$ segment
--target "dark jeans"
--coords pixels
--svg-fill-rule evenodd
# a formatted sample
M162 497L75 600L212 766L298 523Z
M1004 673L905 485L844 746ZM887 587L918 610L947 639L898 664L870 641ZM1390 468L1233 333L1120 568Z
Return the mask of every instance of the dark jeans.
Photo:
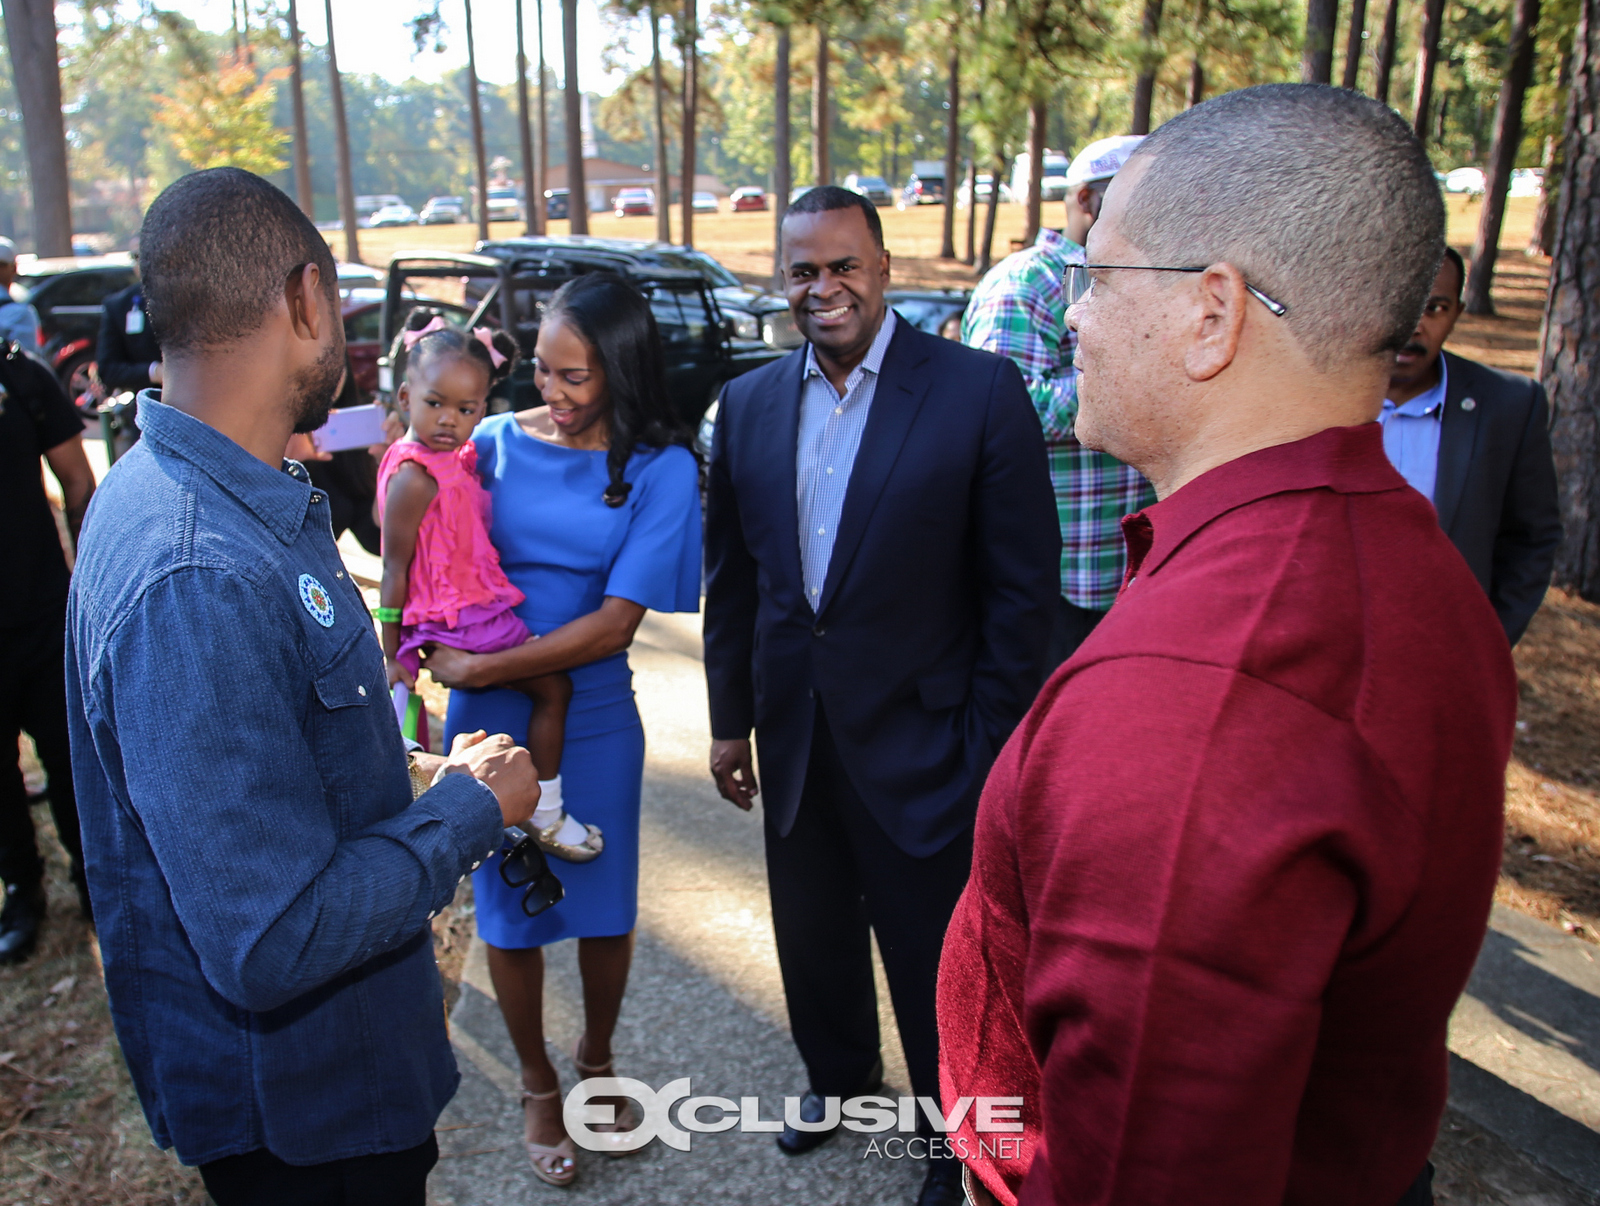
M0 880L29 890L42 883L43 869L17 755L18 732L25 730L33 738L39 758L49 778L49 802L60 839L72 858L74 880L82 880L82 852L69 751L64 662L65 600L60 607L25 625L0 628L0 739L5 745L0 754Z
M206 1189L217 1206L425 1206L427 1177L439 1158L436 1138L432 1135L422 1144L407 1150L356 1157L308 1166L293 1166L262 1149L200 1165L200 1170Z
M1068 659L1089 635L1107 612L1078 607L1064 597L1060 597L1055 621L1051 634L1048 652L1047 673L1052 672Z
M792 1031L815 1093L845 1097L860 1093L879 1055L879 1028L870 939L876 933L914 1093L939 1098L938 1049L935 997L938 964L946 927L970 872L972 835L969 829L932 857L915 858L898 848L869 813L840 762L825 716L819 707L807 777L794 826L784 837L768 822L765 842L776 942Z

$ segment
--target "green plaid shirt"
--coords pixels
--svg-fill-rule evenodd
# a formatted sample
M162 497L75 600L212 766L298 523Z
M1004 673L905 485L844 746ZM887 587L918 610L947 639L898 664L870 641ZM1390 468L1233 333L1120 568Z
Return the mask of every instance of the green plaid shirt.
M1054 230L1043 230L1033 246L1010 255L991 270L978 285L965 312L962 327L963 343L1008 357L1018 365L1043 426L1062 536L1061 593L1070 602L1085 609L1106 610L1114 601L1124 573L1126 552L1120 528L1121 518L1156 502L1153 490L1138 472L1109 456L1081 446L1073 435L1078 406L1076 373L1073 364L1077 335L1066 326L1064 293L1067 264L1085 262L1083 249Z

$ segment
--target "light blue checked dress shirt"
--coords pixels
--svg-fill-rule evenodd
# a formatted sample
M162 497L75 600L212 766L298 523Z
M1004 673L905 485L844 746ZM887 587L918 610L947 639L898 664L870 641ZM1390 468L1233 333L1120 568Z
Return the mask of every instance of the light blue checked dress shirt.
M1378 418L1383 430L1384 451L1394 467L1408 483L1430 501L1434 502L1441 431L1442 408L1448 386L1448 367L1441 354L1439 358L1440 380L1434 388L1398 406L1386 398Z
M880 368L895 329L896 315L889 310L863 361L848 376L842 397L818 366L812 346L807 346L798 433L796 471L800 553L807 600L816 609L827 574L848 484L875 393Z

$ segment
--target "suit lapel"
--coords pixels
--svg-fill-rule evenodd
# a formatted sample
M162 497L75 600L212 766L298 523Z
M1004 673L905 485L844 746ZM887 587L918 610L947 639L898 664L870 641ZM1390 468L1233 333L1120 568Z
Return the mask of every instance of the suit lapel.
M897 326L883 360L871 407L848 484L837 535L817 612L825 612L858 548L873 511L914 422L930 383L916 371L929 357L919 343L929 338L897 315ZM798 418L796 414L789 464L793 469ZM794 501L792 474L790 496Z
M1441 529L1448 534L1461 498L1476 441L1481 407L1475 403L1470 409L1462 406L1470 391L1468 364L1445 351L1448 380L1442 416L1434 495L1434 501Z
M797 487L797 461L798 427L806 358L804 346L789 357L778 389L768 396L771 400L766 426L771 440L778 445L772 451L770 464L776 466L779 495L776 501L775 530L788 538L780 537L783 571L790 579L797 596L803 598L805 593L800 551Z

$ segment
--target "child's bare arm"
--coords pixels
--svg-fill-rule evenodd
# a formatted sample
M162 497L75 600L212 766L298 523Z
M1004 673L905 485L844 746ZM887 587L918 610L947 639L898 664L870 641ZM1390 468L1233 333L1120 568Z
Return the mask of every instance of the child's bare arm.
M401 465L389 482L382 522L382 555L383 567L379 598L380 608L403 612L408 595L408 578L422 519L438 491L437 482L416 462L407 462ZM400 640L400 623L385 621L382 625L382 644L387 664L390 684L400 680L415 688L414 678L395 662Z

